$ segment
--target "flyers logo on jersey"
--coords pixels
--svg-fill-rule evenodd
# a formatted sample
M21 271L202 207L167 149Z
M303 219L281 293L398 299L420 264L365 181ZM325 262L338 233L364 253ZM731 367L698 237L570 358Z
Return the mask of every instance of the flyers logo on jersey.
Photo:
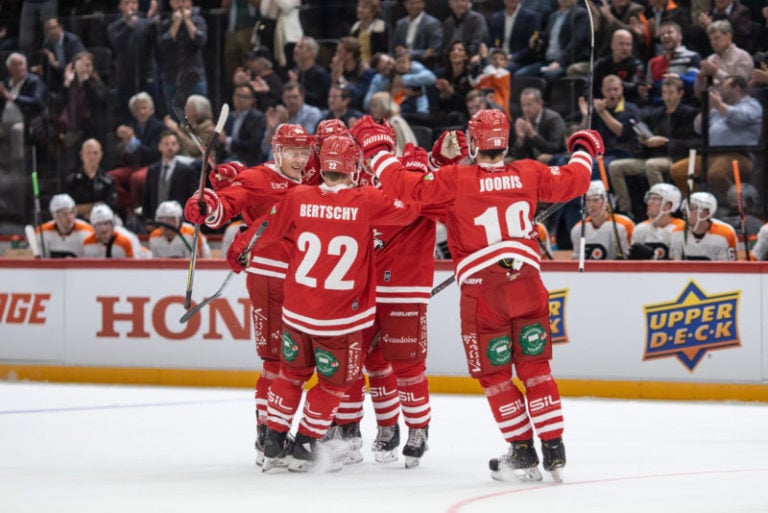
M709 295L692 279L675 301L644 305L646 325L646 340L643 360L675 356L692 372L708 351L742 346L738 333L737 312L741 291L733 291Z
M565 325L565 316L566 302L568 294L568 289L560 289L558 290L549 291L549 311L551 343L568 343L568 338Z

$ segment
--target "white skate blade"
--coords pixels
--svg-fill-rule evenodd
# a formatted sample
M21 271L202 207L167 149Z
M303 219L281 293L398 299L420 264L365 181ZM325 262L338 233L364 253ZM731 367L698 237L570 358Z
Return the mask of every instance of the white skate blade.
M289 456L279 458L264 458L262 465L262 472L267 472L273 469L278 468L284 468L289 467L291 463L289 460L293 459Z
M264 463L265 457L263 451L257 449L256 451L256 455L255 464L260 467L262 467Z
M405 468L408 469L418 467L420 463L420 458L411 456L405 456Z
M531 482L536 482L544 480L537 466L526 469L521 469L503 468L499 470L491 472L491 475L494 480L507 482L514 481L526 483Z
M563 467L558 467L556 468L549 471L549 472L552 478L555 483L563 483Z
M391 451L375 451L373 452L376 463L390 463L395 461L399 458L396 449Z

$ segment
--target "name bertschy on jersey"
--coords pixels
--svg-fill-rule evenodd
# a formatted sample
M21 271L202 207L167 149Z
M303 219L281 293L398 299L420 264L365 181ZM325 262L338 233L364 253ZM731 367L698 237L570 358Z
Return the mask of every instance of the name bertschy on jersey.
M339 220L357 220L358 211L358 207L347 207L312 204L301 204L300 209L300 217L315 218Z
M522 186L519 176L495 176L493 177L488 177L480 179L479 184L480 188L480 192L485 192L521 188Z

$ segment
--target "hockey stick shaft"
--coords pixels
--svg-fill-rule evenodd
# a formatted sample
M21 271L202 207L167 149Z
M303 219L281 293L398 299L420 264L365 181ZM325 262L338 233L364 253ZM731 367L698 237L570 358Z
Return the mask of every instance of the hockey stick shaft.
M222 107L212 138L205 150L204 157L201 166L201 173L198 191L200 195L198 201L198 205L203 216L207 213L206 205L202 198L203 190L205 187L206 174L208 169L208 161L210 158L212 148L216 143L229 113L229 106L225 103ZM185 297L185 309L189 309L191 304L191 299L194 276L194 269L197 257L197 253L200 234L200 225L196 224L194 229L193 240L187 279L187 285Z
M453 274L433 288L431 292L431 297L433 297L453 283L456 279L455 275Z
M617 252L618 258L622 260L626 258L625 257L621 244L613 207L610 203L606 193L606 202L608 203L609 213L611 219L614 235L616 240ZM597 158L598 162L598 166L602 182L605 188L606 192L610 191L609 183L604 163L603 156L600 154Z
M585 6L587 13L589 24L590 50L589 63L589 68L587 80L587 106L586 129L591 129L591 123L593 110L594 54L595 47L594 20L590 4L585 0ZM586 248L586 198L582 195L581 202L581 223L579 245L579 272L584 272L585 268Z
M225 278L225 280L216 292L196 305L188 309L186 313L180 318L180 323L185 323L204 307L216 298L220 297L226 287L234 274L234 271L230 270ZM247 246L237 259L247 258L247 256L266 228L268 223L265 219L261 224Z
M684 230L684 241L682 253L683 260L685 260L685 249L687 245L688 237L688 232L690 228L689 216L687 211L690 205L690 197L693 190L695 169L696 151L693 147L689 151L688 163L687 180L687 186L686 205L687 203L684 222L685 223Z
M41 228L42 224L42 212L40 202L39 186L37 172L37 162L36 149L34 145L32 145L32 167L31 180L33 189L34 205L34 218L35 228L39 229L39 254L35 256L45 257L45 249L44 236Z
M733 160L732 164L735 184L737 197L737 204L741 221L742 235L744 243L745 259L750 262L748 234L746 223L746 216L743 203L742 188L739 165L738 160Z

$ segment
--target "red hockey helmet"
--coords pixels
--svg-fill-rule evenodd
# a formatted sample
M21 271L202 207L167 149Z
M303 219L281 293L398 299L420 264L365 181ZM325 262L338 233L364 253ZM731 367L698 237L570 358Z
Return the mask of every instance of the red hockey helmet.
M277 149L284 147L289 147L308 148L312 146L314 141L312 136L308 134L304 127L298 124L280 124L277 128L273 136L272 141L273 152L277 154Z
M318 125L316 129L315 140L316 148L319 150L322 146L322 144L328 137L336 135L341 136L349 136L349 130L342 120L334 119L323 120Z
M360 171L361 157L360 149L354 141L348 136L331 136L323 142L320 154L320 166L321 172L334 172L353 175L353 181L357 184L357 175Z
M505 114L501 111L493 109L485 109L477 112L468 123L468 129L470 141L470 147L471 151L475 152L479 150L506 150L508 145L510 126Z

